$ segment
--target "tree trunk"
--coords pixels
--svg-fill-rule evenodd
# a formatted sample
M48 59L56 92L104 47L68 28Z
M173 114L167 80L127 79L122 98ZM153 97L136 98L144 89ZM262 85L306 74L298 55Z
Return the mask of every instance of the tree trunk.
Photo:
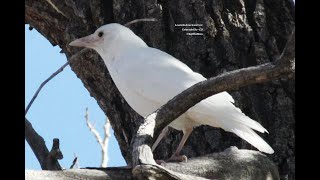
M218 0L214 1L196 0L189 1L179 0L164 1L118 0L93 1L79 0L64 0L38 1L26 0L26 11L25 22L29 24L36 29L54 45L59 45L68 58L75 54L79 49L68 46L68 43L77 38L91 34L97 28L106 23L115 22L123 24L129 21L140 18L157 18L158 22L142 22L131 25L131 29L145 41L148 45L165 51L182 61L195 71L200 73L208 78L219 74L223 72L274 61L282 51L288 36L295 25L294 6L292 0L271 0L267 1L257 0ZM236 104L245 114L259 122L268 130L270 134L260 134L275 150L274 155L268 155L278 166L281 179L295 179L295 83L294 79L289 80L284 78L260 85L254 85L229 93L234 97ZM97 53L92 50L74 62L70 64L71 68L80 79L108 117L113 128L122 153L127 163L131 163L131 154L130 143L139 123L133 121L137 115L127 104L115 86L103 62ZM242 140L237 136L219 129L206 126L202 126L195 129L181 152L189 157L194 157L224 150L231 146L235 146L239 148L254 149L251 145ZM182 137L182 133L172 129L167 137L159 145L154 153L155 159L166 159L173 153ZM187 36L185 31L174 24L196 24L203 24L204 36Z

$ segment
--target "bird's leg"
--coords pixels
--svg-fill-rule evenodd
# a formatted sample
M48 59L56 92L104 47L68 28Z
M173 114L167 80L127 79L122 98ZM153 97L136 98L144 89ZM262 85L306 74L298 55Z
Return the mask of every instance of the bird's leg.
M178 147L175 152L167 161L182 161L187 162L187 157L184 155L181 156L180 153L185 143L193 130L193 128L188 128L183 131L183 136L178 146Z
M168 126L167 126L162 130L161 134L160 134L155 142L152 147L152 152L153 152L159 143L166 135L168 131Z
M166 135L168 131L168 126L166 126L162 131L155 142L152 147L152 152L153 152L159 143ZM156 163L159 164L165 163L165 161L163 160L156 160Z

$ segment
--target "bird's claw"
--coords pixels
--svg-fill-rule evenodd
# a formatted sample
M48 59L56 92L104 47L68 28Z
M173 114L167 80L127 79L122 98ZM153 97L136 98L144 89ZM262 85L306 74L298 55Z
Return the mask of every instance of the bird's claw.
M166 161L162 160L155 160L158 165L162 165L166 163Z
M163 160L155 160L158 165L163 165L167 163L165 162L187 162L187 158L188 160L187 156L183 155L179 156L181 155L172 155L170 158L165 161Z
M188 160L187 156L183 155L173 155L165 162L187 162L187 158Z

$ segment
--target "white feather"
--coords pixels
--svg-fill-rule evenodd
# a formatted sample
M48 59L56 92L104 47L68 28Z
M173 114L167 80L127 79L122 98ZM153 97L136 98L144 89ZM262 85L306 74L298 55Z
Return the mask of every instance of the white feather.
M236 125L233 124L231 128L232 129L226 129L224 130L232 132L234 133L254 146L260 151L270 154L274 154L274 150L258 135L251 129L248 127L240 124Z

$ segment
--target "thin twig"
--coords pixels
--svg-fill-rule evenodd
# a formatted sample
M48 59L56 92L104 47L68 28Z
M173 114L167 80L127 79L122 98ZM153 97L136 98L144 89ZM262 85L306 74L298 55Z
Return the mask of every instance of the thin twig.
M73 161L72 164L69 169L73 169L76 164L78 161L78 157L76 156Z
M70 60L63 65L48 78L43 82L41 84L34 95L31 100L27 106L27 107L25 111L25 115L26 115L31 106L41 90L44 86L48 82L61 72L63 71L65 67L69 65L71 61L72 62L75 59L81 54L89 50L86 48L84 49L83 49L71 57Z
M124 26L128 26L135 23L140 22L153 21L157 21L157 19L153 18L144 18L140 19L136 19L129 22L124 25Z
M106 116L106 121L104 127L104 133L105 137L104 135L103 147L102 151L103 155L102 153L102 158L101 167L107 167L108 159L108 148L110 133L110 123L107 117Z
M38 95L41 90L45 84L58 74L63 71L64 68L68 65L69 65L69 62L67 62L55 72L48 78L42 83L41 84L31 100L26 109L25 114L26 115L29 109Z
M87 107L86 109L85 117L86 123L86 124L91 132L92 132L98 142L102 149L103 149L103 143L101 137L99 133L91 123L89 120L88 109Z

